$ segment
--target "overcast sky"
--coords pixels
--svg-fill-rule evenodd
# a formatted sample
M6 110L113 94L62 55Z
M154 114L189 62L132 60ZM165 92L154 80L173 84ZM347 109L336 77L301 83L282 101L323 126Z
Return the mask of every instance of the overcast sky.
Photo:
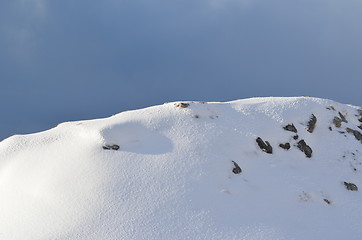
M129 109L135 109L177 100L225 101L258 96L295 96L306 95L332 99L344 103L362 105L362 1L358 0L101 0L0 0L0 140L11 135L45 130L63 121L88 119L105 117Z

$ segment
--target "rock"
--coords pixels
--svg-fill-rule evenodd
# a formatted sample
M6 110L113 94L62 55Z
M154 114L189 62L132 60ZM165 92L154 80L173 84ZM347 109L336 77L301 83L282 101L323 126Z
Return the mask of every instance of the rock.
M361 141L362 143L362 135L358 130L354 130L350 128L346 128L346 131L349 133L353 134L357 140Z
M261 149L265 152L269 154L272 154L272 147L268 141L266 141L264 142L259 136L256 140L256 141L258 144L258 145L260 148Z
M284 143L286 144L279 144L279 148L280 147L284 149L289 150L290 148L290 144L288 143Z
M307 158L311 158L312 154L312 150L310 146L307 145L303 139L301 140L297 143L297 147L303 152L304 152Z
M341 119L338 117L334 117L333 121L333 125L334 123L335 127L340 128L341 127L342 119Z
M332 127L330 126L327 128L331 131L332 131Z
M283 129L287 131L291 131L292 132L297 133L297 129L295 128L294 124L289 124L283 127Z
M338 112L341 120L343 122L348 123L348 122L345 117L341 112Z
M311 133L312 133L315 127L317 120L316 116L313 114L312 115L308 123L307 127L307 131Z
M344 184L347 190L354 191L358 191L358 187L353 183L344 182Z
M108 150L118 150L120 147L118 145L114 144L115 145L105 145L104 144L103 149Z
M330 107L326 107L326 109L335 111L335 108L332 106L328 106Z
M362 131L362 123L360 126L357 127L360 128Z
M186 108L191 104L187 103L179 103L175 105L177 107Z
M243 171L242 170L236 162L232 161L234 165L234 167L232 171L234 174L239 174Z
M294 138L292 139L296 140L300 137L297 135L296 135L292 137Z
M344 115L339 112L337 113L339 113L339 117L334 117L333 122L334 125L338 128L340 128L342 124L342 122L348 123L348 122L345 117Z
M322 199L329 205L331 204L331 201L325 198L326 199Z
M361 117L357 120L360 122L362 122L362 117Z

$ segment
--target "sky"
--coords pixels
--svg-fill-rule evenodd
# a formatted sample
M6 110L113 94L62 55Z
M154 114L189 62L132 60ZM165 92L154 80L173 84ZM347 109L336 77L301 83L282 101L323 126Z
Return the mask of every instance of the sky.
M26 134L49 129L64 121L82 120L107 117L120 112L180 100L225 101L262 96L312 96L331 99L340 102L360 106L362 101L362 1L357 0L148 0L1 0L0 8L0 140L15 134Z

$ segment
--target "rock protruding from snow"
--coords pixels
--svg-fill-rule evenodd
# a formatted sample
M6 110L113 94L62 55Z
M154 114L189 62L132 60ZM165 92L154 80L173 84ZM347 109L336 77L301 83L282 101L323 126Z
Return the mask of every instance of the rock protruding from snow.
M290 147L290 143L281 144L283 143L279 144L279 148L280 147L284 149L289 150L291 146Z
M314 131L315 126L317 122L317 119L315 115L313 113L308 123L307 127L307 131L311 133Z
M103 146L103 149L108 150L119 150L120 146L119 148L119 145L113 144L114 145L109 145L107 144Z
M347 190L354 191L358 191L358 188L356 184L352 183L344 182L344 184L347 189Z
M362 133L357 130L354 130L350 128L346 128L346 131L349 133L353 134L356 139L362 143Z
M265 152L269 154L272 154L273 153L273 149L269 142L267 141L263 142L265 141L259 137L256 139L256 143L257 142L260 149Z
M187 103L179 103L174 106L182 108L186 108L191 104Z
M301 140L297 143L297 147L303 152L305 153L306 157L311 158L312 156L312 150L310 146L306 144L306 143L303 139Z
M290 131L296 133L297 133L297 130L295 126L293 125L295 124L289 124L283 127L283 129L287 130L285 131Z
M234 161L232 161L234 165L234 169L233 167L232 172L235 174L239 174L243 171L242 170L238 164Z

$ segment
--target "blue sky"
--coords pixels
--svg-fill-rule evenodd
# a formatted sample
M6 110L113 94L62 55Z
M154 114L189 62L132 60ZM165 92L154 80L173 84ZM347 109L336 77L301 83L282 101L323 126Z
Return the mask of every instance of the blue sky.
M332 99L344 103L361 105L362 99L362 2L358 0L150 0L104 0L100 1L84 0L1 0L0 5L0 110L0 140L11 135L45 130L65 121L106 117L124 110L135 109L177 100L225 101L258 96L295 96L306 95Z

